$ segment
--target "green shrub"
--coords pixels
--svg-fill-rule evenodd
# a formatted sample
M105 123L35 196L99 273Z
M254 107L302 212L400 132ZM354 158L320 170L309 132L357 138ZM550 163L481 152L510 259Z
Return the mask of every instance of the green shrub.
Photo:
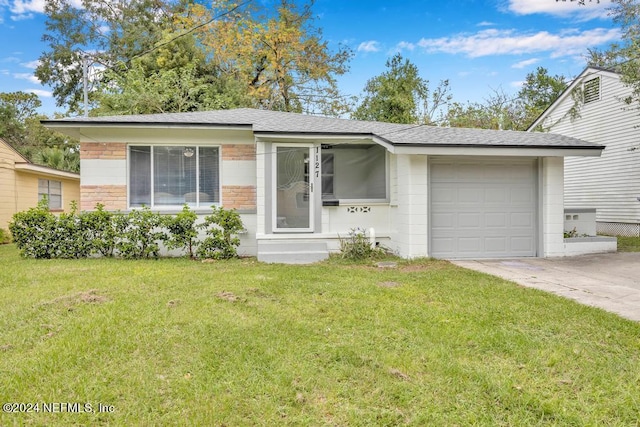
M227 210L221 207L212 206L213 212L211 215L205 217L204 223L197 227L204 229L207 237L202 241L198 248L197 253L198 257L202 258L221 259L229 259L237 256L237 247L240 243L240 239L236 235L245 228L240 217L235 209Z
M197 214L185 205L180 213L173 217L170 216L166 218L165 225L169 233L166 243L169 249L184 249L188 254L190 258L195 258L195 250L200 242L197 239L198 235L198 231L195 223L197 219Z
M115 246L121 256L125 258L133 259L154 257L156 259L159 255L159 241L167 241L167 234L162 230L163 222L162 217L157 213L152 212L148 207L145 206L141 209L134 210L126 215L115 215L115 226L118 233L118 237Z
M347 238L340 238L340 252L342 258L357 260L361 260L384 255L384 250L378 247L372 246L368 238L364 229L358 228L352 228L349 233Z
M0 244L7 244L11 242L12 241L11 236L11 235L8 230L7 230L0 228Z
M60 214L53 223L54 244L51 248L51 258L84 258L90 255L92 251L92 243L90 233L77 211L77 202L71 201L71 212Z
M104 204L96 204L96 210L88 212L83 212L80 216L81 221L87 232L87 238L91 243L92 253L99 254L106 257L113 257L118 236L117 225L117 219L123 215L121 213L115 214L104 210Z
M9 224L9 229L16 245L23 256L33 258L52 258L55 254L55 249L57 245L55 232L57 219L54 215L49 212L48 205L46 198L39 202L37 206L28 210L14 214L12 220Z

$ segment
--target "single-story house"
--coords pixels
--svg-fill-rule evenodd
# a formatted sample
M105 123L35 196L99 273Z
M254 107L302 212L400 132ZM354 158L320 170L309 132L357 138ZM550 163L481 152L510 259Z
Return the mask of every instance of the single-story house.
M4 140L0 139L0 227L6 230L14 214L36 206L41 198L48 197L49 208L53 212L70 212L72 201L80 202L80 175L43 166L34 164L22 155Z
M81 140L81 208L90 211L98 201L108 209L125 211L145 205L162 212L176 212L186 203L202 214L213 204L238 209L248 232L241 236L240 252L268 262L320 258L339 247L339 240L355 228L365 229L376 242L407 258L431 256L441 258L564 256L563 227L563 169L565 156L599 156L604 146L557 134L451 128L347 120L265 110L235 109L203 112L56 119L43 121L44 125Z
M530 130L541 129L550 133L578 138L606 146L600 157L569 156L565 159L564 180L565 206L568 218L580 216L582 212L595 209L596 231L603 234L640 236L640 119L637 105L629 105L625 101L632 93L632 89L624 84L619 73L613 70L595 67L587 67L531 126Z

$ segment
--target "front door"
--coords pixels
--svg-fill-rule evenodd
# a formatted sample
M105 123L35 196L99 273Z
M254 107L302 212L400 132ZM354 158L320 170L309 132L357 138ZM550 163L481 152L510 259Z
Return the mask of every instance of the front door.
M277 232L313 232L313 186L310 173L311 167L312 146L288 145L275 145L275 185L273 225L273 230Z

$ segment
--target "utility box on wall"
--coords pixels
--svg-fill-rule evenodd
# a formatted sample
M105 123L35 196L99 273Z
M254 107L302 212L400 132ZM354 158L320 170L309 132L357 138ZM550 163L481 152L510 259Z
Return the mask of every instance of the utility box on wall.
M564 232L571 232L575 229L576 236L596 236L596 209L565 209L564 214Z

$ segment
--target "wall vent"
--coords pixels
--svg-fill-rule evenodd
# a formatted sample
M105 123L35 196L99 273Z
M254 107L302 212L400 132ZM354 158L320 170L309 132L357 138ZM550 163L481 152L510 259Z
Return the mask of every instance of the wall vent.
M592 79L585 82L583 86L583 90L584 104L596 101L600 99L600 76Z

